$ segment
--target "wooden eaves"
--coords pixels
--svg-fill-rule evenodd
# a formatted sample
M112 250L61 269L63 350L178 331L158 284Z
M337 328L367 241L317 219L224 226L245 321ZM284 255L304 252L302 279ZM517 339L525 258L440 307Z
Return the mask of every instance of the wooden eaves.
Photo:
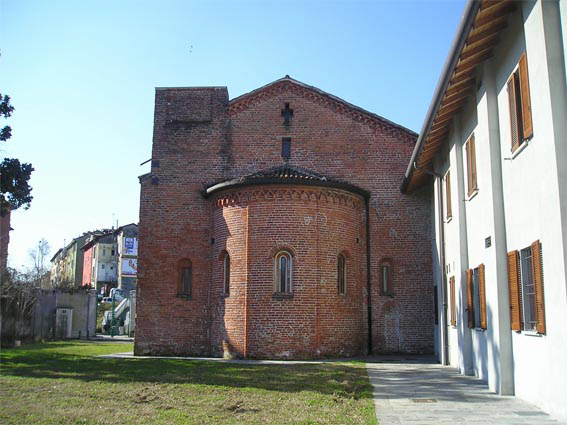
M433 99L404 177L401 188L402 192L408 192L426 183L430 178L433 167L433 160L447 139L452 118L459 113L470 97L474 94L476 85L475 77L476 69L485 61L492 57L493 49L498 42L500 33L506 26L507 17L514 10L515 4L510 0L469 0L467 4L455 38L435 92Z

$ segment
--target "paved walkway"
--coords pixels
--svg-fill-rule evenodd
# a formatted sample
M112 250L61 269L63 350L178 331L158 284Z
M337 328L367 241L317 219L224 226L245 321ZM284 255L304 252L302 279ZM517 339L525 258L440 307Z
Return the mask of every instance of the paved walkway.
M488 391L488 387L478 379L461 375L454 369L436 364L429 358L376 357L368 360L367 369L372 384L377 417L380 425L465 424L501 425L522 424L526 425L555 424L567 424L554 419L534 406L514 397L499 396Z

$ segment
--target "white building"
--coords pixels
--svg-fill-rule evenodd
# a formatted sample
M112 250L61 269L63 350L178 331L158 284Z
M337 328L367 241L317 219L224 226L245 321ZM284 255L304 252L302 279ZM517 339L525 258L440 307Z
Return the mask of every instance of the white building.
M464 374L477 376L488 383L490 389L501 394L513 394L538 406L559 418L567 419L567 78L565 59L567 55L567 0L497 2L484 0L468 2L402 185L403 192L422 185L431 185L434 191L434 279L438 301L437 353L442 362L457 368Z

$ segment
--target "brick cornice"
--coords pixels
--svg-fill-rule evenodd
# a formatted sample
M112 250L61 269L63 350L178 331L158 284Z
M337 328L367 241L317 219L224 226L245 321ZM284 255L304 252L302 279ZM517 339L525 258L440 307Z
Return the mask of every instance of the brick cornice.
M235 191L227 192L220 194L213 199L214 205L220 208L232 206L244 206L254 202L269 202L277 200L292 200L302 202L315 202L333 204L340 206L346 206L355 209L361 209L362 205L362 199L356 195L338 190L330 189L304 188L288 187L267 187L247 190Z
M403 140L408 142L415 143L417 137L416 133L402 126L347 102L337 97L323 91L315 87L309 86L291 78L285 77L258 89L238 97L229 102L229 113L231 116L246 110L279 94L286 93L298 95L316 104L348 117L354 121L365 125L369 127L376 133L385 133L394 135Z

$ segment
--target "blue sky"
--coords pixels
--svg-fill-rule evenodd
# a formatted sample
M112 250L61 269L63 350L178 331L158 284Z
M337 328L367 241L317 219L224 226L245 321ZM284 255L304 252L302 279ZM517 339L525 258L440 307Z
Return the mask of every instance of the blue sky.
M0 0L0 93L9 94L16 109L10 120L0 120L0 126L10 124L14 136L0 147L0 154L34 164L31 182L34 198L30 210L17 210L13 215L8 264L15 268L30 264L28 252L42 237L50 241L51 254L84 231L110 227L117 219L120 225L138 221L139 185L137 177L150 169L138 164L150 158L153 121L154 86L227 86L231 99L287 75L326 91L399 124L419 132L463 10L465 0L425 1L271 1L121 1L20 1Z

